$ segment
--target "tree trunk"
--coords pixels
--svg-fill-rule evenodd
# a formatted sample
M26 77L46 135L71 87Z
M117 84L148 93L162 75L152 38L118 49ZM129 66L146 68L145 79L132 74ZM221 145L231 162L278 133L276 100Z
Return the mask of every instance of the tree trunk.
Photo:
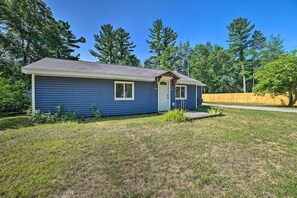
M293 94L292 92L289 92L289 97L288 95L289 99L289 103L288 106L291 107L293 107L297 100L297 93Z
M244 73L243 75L243 93L246 93L246 78ZM244 72L244 66L242 63L242 71Z
M288 96L289 98L289 102L288 106L291 107L293 107L294 103L293 105L294 98L293 100L293 93L291 92L289 92L289 96Z
M254 90L255 84L255 64L253 64L252 75L252 92Z

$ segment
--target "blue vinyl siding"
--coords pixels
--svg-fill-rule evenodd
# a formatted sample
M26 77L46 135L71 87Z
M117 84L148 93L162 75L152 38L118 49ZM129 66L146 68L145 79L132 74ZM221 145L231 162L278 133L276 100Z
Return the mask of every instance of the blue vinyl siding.
M186 110L196 110L196 86L194 85L186 85L187 87L187 99L185 100L184 101L184 106ZM171 96L173 102L174 100L175 104L175 107L173 108L181 108L183 105L181 103L183 102L180 100L176 100L175 97L175 89L173 89L172 92Z
M35 97L36 103L36 109L39 109L44 112L53 111L58 104L61 104L63 112L72 112L77 111L79 116L90 116L90 110L92 103L96 104L103 116L149 113L157 112L157 90L155 87L153 82L134 82L135 90L134 100L128 101L122 101L114 100L114 80L93 79L81 78L57 77L36 76L36 93Z

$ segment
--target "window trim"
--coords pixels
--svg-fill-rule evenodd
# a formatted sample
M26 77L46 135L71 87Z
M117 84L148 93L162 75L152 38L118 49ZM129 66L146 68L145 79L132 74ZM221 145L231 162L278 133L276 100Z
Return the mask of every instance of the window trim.
M187 100L187 86L185 85L175 85L175 91L174 89L175 93L174 91L175 95L175 99L178 100ZM184 87L185 89L185 97L181 97L176 97L176 88L179 87L180 87L180 96L181 96L181 87Z
M134 100L134 82L124 81L114 81L114 100L121 101L125 101ZM132 97L130 98L120 98L116 97L116 85L118 84L122 84L124 85L123 88L125 93L125 84L132 84Z

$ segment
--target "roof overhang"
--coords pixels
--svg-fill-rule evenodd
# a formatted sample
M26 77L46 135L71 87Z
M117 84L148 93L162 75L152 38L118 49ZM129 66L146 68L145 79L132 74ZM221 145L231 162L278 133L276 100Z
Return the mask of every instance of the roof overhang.
M132 75L124 75L114 74L94 73L79 72L67 71L46 70L38 69L22 68L22 72L26 74L33 74L42 76L46 76L67 77L88 78L108 79L123 80L130 80L148 82L153 82L156 80L155 77L136 76ZM193 81L179 80L179 79L176 75L171 72L174 76L171 77L173 77L177 80L176 84L194 85L199 86L204 86L206 85L198 81L197 82Z
M50 76L69 77L88 78L94 78L107 79L126 80L133 80L138 81L153 82L155 78L151 77L138 76L130 75L108 74L100 73L92 73L78 72L62 71L46 70L30 69L26 68L22 68L22 72L26 74L32 74L44 76Z
M193 81L179 80L178 80L176 84L179 84L184 85L182 84L187 85L191 85L202 86L200 87L205 86L207 85L199 81L195 82Z

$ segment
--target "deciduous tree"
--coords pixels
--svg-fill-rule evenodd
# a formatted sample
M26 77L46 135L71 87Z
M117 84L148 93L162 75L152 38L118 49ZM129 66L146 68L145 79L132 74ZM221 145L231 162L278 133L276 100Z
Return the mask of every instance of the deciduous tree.
M256 78L258 79L259 83L255 87L255 93L261 94L268 93L274 96L281 95L286 95L289 99L288 106L292 106L296 103L297 99L297 57L292 55L287 55L265 65L263 69L256 74Z
M28 80L21 72L20 67L45 57L49 57L74 58L71 54L74 48L78 48L79 46L75 44L84 40L82 39L76 39L70 29L70 25L66 22L58 23L53 16L52 12L42 0L3 0L0 5L0 44L1 48L0 53L0 72L3 72L3 76L17 78L21 77Z

